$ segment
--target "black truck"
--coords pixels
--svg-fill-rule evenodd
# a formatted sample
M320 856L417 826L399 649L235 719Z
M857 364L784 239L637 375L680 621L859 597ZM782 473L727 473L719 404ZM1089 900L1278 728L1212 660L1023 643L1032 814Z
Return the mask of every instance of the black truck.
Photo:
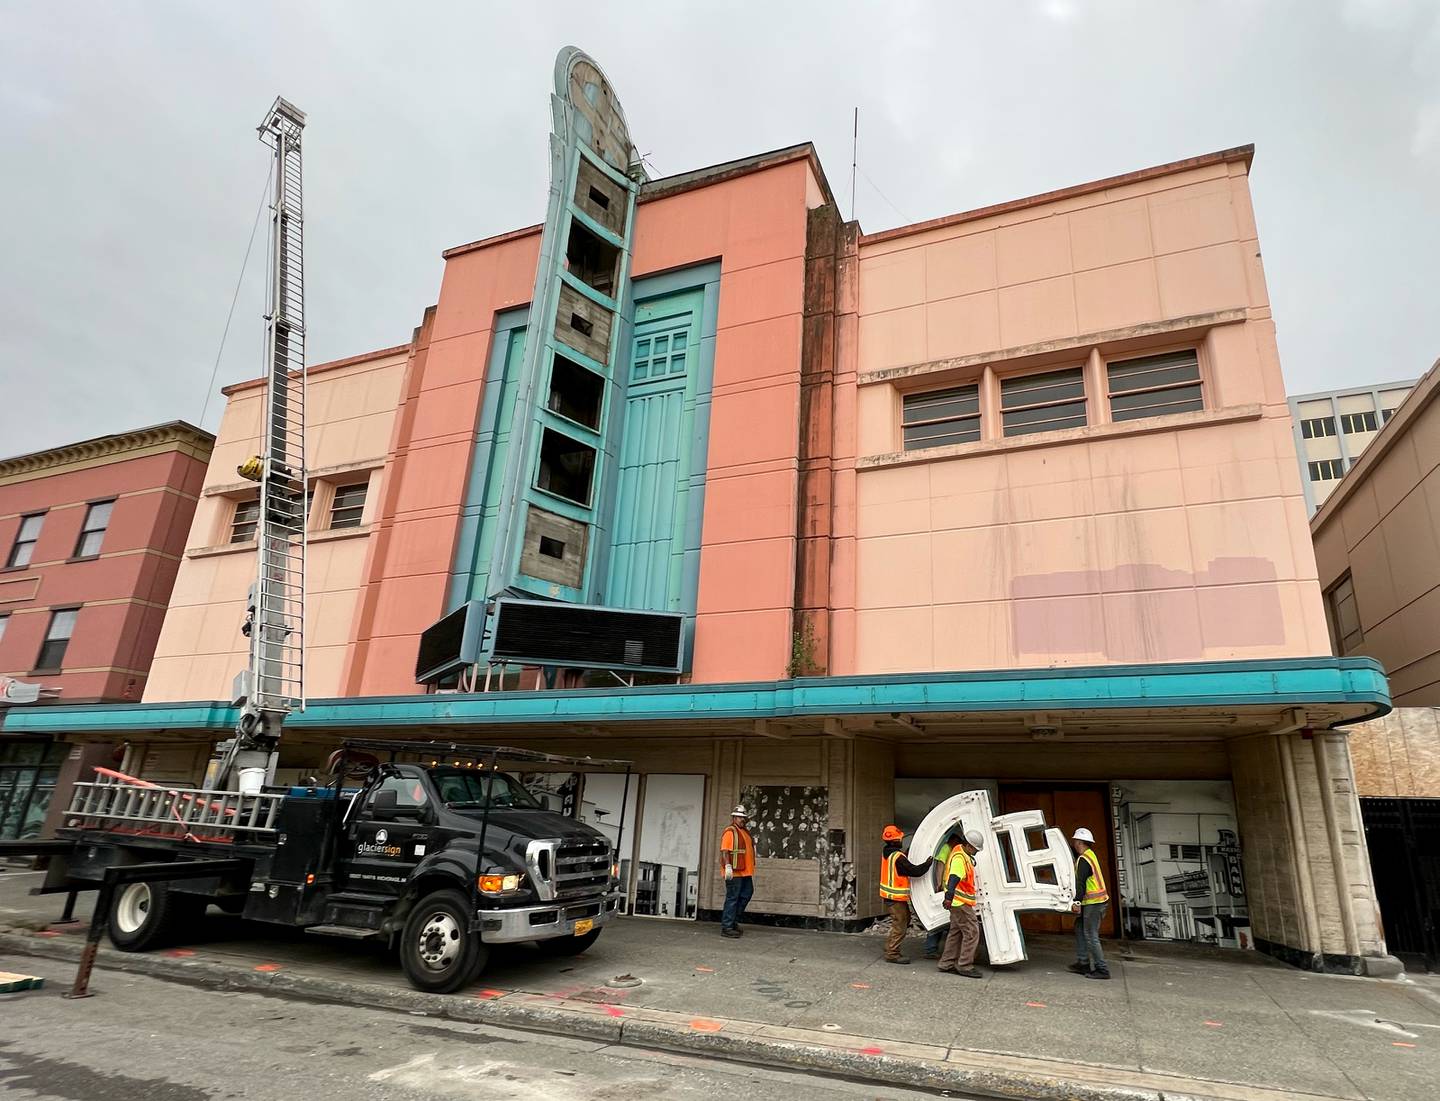
M117 948L135 952L157 947L190 930L210 903L251 920L355 939L381 938L398 948L402 967L416 989L451 992L473 980L485 966L492 945L530 941L555 957L577 954L593 944L621 901L616 841L577 819L579 798L569 815L548 809L508 770L629 771L628 762L557 756L521 749L458 743L351 739L331 756L325 776L289 789L270 787L251 793L163 787L100 768L95 782L80 783L57 836L65 843L50 859L43 893L99 889L108 869L126 865L132 875L189 861L215 862L220 874L206 876L204 866L182 869L191 876L123 881L109 892L108 935Z

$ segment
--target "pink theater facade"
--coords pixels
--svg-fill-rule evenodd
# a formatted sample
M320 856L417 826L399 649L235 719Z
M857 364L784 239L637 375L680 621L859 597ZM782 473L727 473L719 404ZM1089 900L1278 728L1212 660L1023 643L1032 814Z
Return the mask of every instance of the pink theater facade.
M405 345L310 369L315 437L309 708L289 724L280 778L308 772L350 731L492 740L634 760L639 783L601 774L529 778L599 823L623 818L629 905L635 913L682 919L713 914L723 893L714 845L731 804L755 804L761 857L753 910L771 920L851 929L879 914L875 874L883 825L914 826L934 802L965 787L988 789L996 812L1038 808L1060 828L1092 827L1117 888L1108 933L1263 949L1304 966L1373 972L1386 964L1344 726L1389 710L1385 677L1371 660L1331 658L1249 191L1249 146L870 235L842 220L812 147L805 145L642 184L617 363L573 357L615 383L604 414L553 378L538 428L506 411L538 264L539 226L447 250L438 300ZM122 740L168 778L197 777L212 743L226 734L228 680L245 662L240 626L254 548L235 462L256 449L260 389L234 386L142 705L103 711L47 709L52 728L77 741ZM488 662L456 680L416 683L422 633L494 584L492 471L532 426L542 443L529 506L549 527L515 551L558 600L580 584L566 564L579 528L562 522L577 503L599 516L586 536L588 602L683 617L680 674L633 676ZM1026 927L1058 932L1060 919L1035 914Z

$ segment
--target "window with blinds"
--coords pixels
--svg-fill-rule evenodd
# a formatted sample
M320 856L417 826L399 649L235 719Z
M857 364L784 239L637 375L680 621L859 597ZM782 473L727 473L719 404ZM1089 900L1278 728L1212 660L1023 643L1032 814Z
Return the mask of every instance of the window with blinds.
M975 441L981 439L978 385L969 385L937 391L906 395L903 399L902 422L905 451Z
M1111 420L1119 421L1203 410L1204 405L1197 353L1194 349L1110 362L1107 367Z
M257 496L236 502L230 526L230 543L234 544L255 540L259 515L259 500Z
M329 522L329 529L340 529L361 526L368 485L367 481L336 487L331 504Z
M1001 411L1004 436L1009 437L1084 426L1088 422L1083 367L1076 367L1063 370L1001 379Z

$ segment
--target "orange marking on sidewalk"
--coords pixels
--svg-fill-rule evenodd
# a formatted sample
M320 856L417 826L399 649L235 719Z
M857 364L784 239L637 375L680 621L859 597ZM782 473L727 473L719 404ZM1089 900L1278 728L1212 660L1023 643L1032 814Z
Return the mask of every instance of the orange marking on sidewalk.
M474 996L485 1000L489 1000L505 996L504 995L508 992L486 988L476 992Z
M624 1016L623 1010L611 1005L605 1005L604 1008L607 1014L616 1018Z
M1396 1041L1392 1042L1392 1046L1406 1048L1413 1048L1417 1046L1413 1043Z
M277 972L283 969L281 964L273 963L264 963L254 967L253 971L266 973Z
M717 1021L701 1018L690 1020L690 1026L692 1030L703 1032L719 1032L723 1027L722 1023Z
M35 933L36 936L45 937L57 937L63 935L61 931L48 929L38 930Z
M1211 1020L1206 1020L1203 1022L1207 1027L1218 1028L1223 1027L1223 1022Z
M871 984L858 982L850 984L851 988L859 990L864 990L871 989Z
M858 1049L859 1053L869 1055L879 1055L884 1054L884 1050L880 1047L876 1046L871 1046Z
M714 968L702 965L697 965L693 968L697 972L708 973L712 973L716 972Z
M164 955L175 958L179 958L192 957L196 954L194 950L183 948L176 948L165 951Z
M1046 1008L1048 1007L1046 1003L1034 1001L1026 1001L1025 1006L1033 1008Z

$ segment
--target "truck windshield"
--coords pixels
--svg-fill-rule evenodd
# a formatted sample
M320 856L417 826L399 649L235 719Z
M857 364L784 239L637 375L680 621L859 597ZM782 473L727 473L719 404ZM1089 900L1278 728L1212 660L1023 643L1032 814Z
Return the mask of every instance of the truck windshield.
M442 802L451 809L485 808L487 804L487 789L491 795L489 805L493 808L543 809L542 805L514 778L506 774L497 772L493 774L467 769L431 769L430 774Z

